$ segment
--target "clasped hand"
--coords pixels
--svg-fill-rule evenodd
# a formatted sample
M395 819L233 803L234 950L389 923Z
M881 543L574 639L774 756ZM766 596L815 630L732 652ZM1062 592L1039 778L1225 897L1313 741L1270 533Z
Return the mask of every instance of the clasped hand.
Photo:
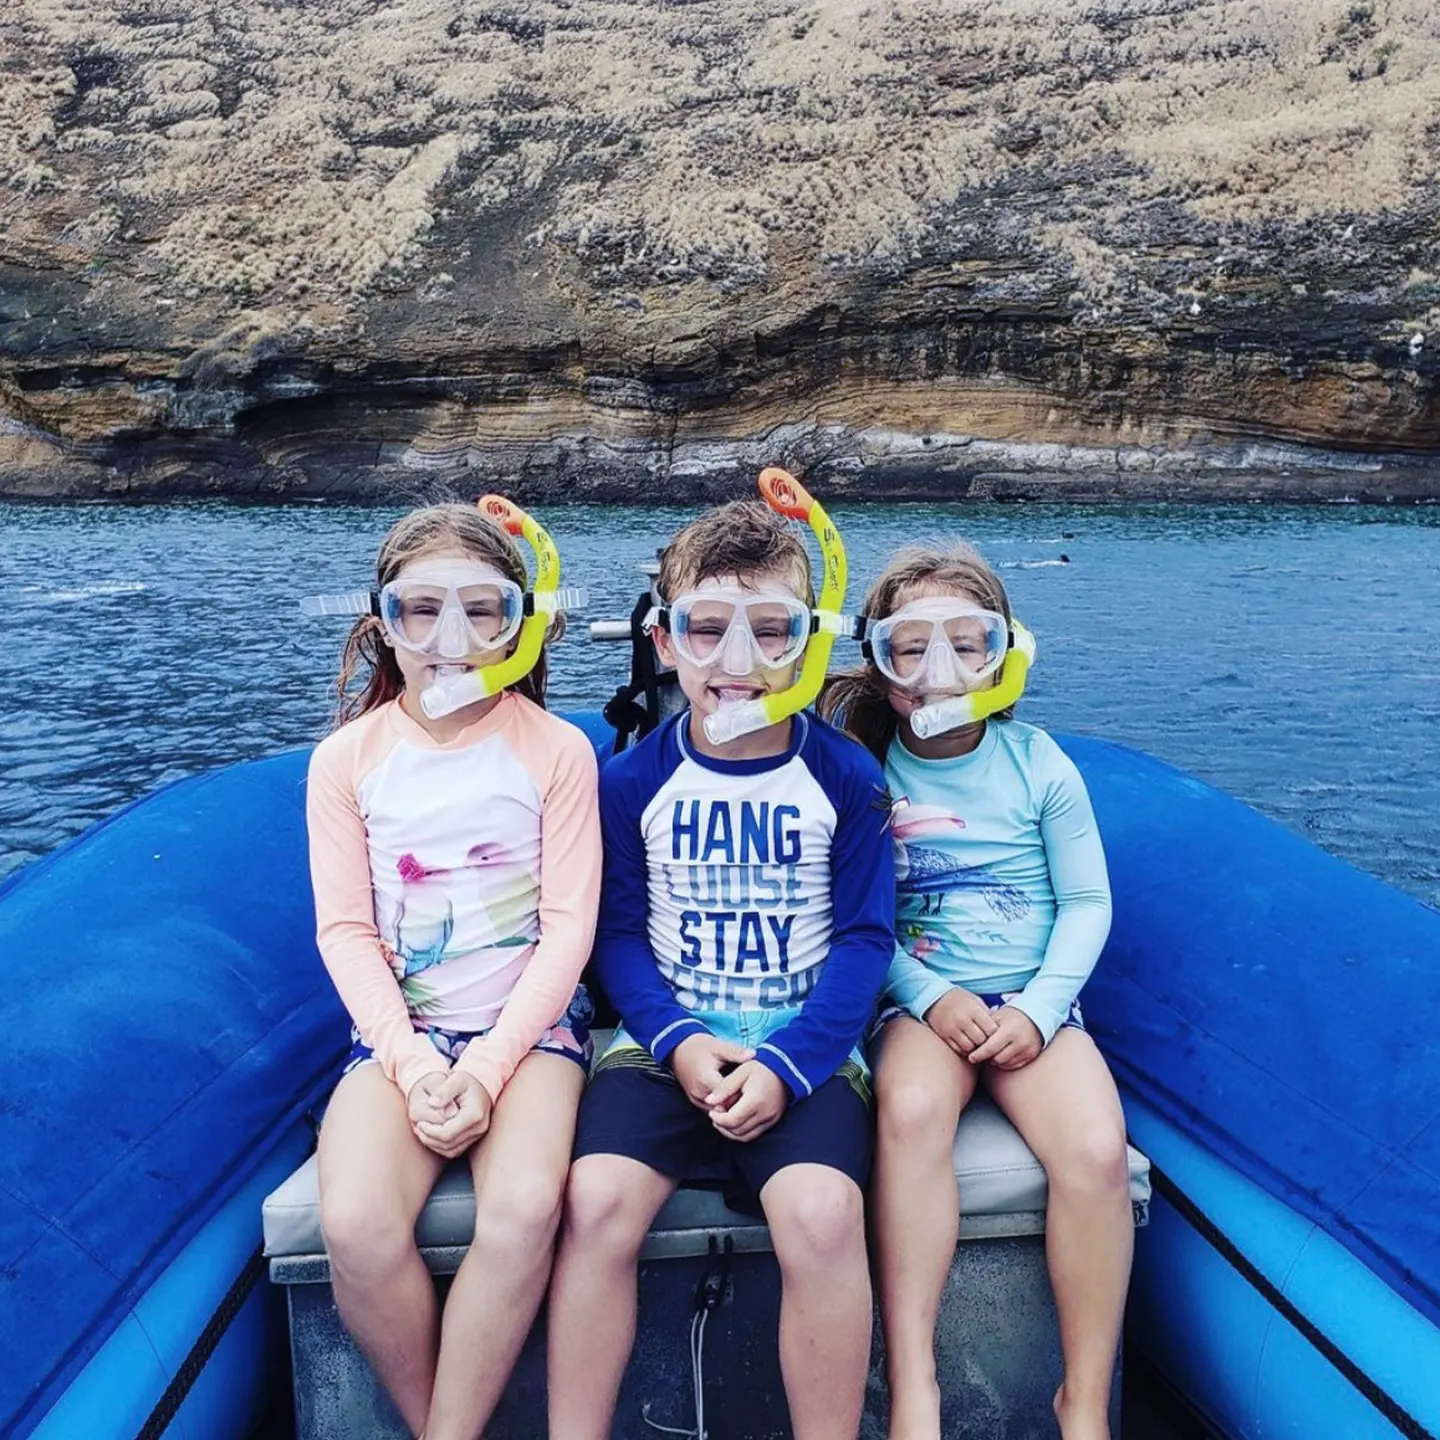
M706 1033L689 1036L672 1053L670 1061L674 1074L692 1104L708 1113L715 1128L730 1138L742 1142L757 1138L777 1122L788 1104L788 1091L775 1073L753 1058L753 1052L745 1047Z
M489 1128L492 1112L492 1101L489 1093L475 1076L457 1067L445 1072L436 1071L423 1076L412 1086L407 1099L408 1113L413 1132L422 1145L446 1159L456 1158L482 1137Z
M1032 1061L1043 1048L1043 1037L1033 1021L1021 1010L1008 1004L993 1012L980 997L959 986L951 989L925 1013L925 1023L958 1055L975 1065L988 1062L1003 1070L1019 1069Z

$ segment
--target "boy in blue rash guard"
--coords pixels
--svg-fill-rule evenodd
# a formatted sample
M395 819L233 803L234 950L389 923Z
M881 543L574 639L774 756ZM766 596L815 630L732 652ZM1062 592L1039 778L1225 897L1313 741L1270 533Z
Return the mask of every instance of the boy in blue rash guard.
M654 1215L682 1179L720 1183L732 1196L759 1199L784 1278L779 1353L797 1440L841 1440L858 1432L870 1346L871 1302L862 1202L873 1147L867 1074L858 1048L893 954L894 873L880 766L862 747L806 712L718 745L705 734L705 717L790 686L809 633L810 573L804 545L762 505L744 502L714 510L680 532L663 554L659 586L668 603L652 632L662 660L674 666L690 708L604 767L601 796L605 864L595 957L601 980L624 1022L584 1096L549 1307L549 1407L551 1440L603 1440L633 1341L637 1256Z
M872 1219L890 1395L890 1440L939 1440L941 1418L933 1333L957 1238L958 1199L951 1146L961 1111L982 1084L1030 1146L1048 1173L1047 1255L1060 1325L1065 1376L1053 1402L1062 1440L1109 1440L1107 1413L1133 1244L1124 1116L1106 1063L1082 1026L1077 998L1109 934L1111 903L1103 849L1083 779L1047 733L1010 717L1033 652L996 575L970 546L945 551L914 548L894 557L865 599L867 668L833 681L823 707L882 758L892 794L897 890L897 946L872 1044L878 1129Z

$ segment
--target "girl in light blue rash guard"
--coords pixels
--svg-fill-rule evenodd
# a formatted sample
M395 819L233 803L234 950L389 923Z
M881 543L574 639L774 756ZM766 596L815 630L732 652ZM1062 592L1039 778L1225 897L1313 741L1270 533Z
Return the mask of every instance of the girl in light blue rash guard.
M933 1440L940 1435L940 1398L934 1358L934 1326L957 1239L959 1210L951 1147L960 1114L982 1084L1032 1148L1048 1174L1047 1254L1060 1322L1065 1374L1053 1404L1064 1440L1109 1440L1107 1413L1133 1244L1124 1120L1114 1081L1082 1022L1076 998L1100 954L1111 920L1105 858L1088 796L1077 769L1049 735L1012 717L1029 656L998 577L970 546L945 551L909 549L894 557L865 600L867 666L834 682L823 707L881 759L892 796L897 879L896 948L873 1041L878 1130L872 1202L891 1403L890 1440Z

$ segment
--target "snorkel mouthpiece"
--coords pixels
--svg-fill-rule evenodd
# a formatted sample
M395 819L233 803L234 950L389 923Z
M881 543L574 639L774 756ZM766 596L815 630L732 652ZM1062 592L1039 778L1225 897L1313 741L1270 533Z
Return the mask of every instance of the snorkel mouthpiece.
M917 709L909 718L910 727L919 739L925 740L980 721L1016 703L1023 693L1029 670L1034 660L1036 648L1033 634L1017 621L1012 621L1013 640L1001 668L999 682L994 687L945 698Z
M558 551L546 530L529 515L504 497L487 494L476 501L478 507L507 533L524 538L534 552L536 569L533 589L527 597L527 614L510 655L502 661L457 674L441 676L419 696L426 717L436 720L468 705L490 697L523 679L538 663L551 618L561 606L559 590L560 566Z
M848 632L847 622L841 613L847 582L847 562L843 542L824 509L789 472L779 467L766 467L757 480L762 497L773 511L788 518L807 522L815 536L822 554L823 579L814 615L816 630L807 646L796 682L785 690L723 708L704 718L704 730L711 744L721 745L787 719L807 707L817 698L823 685L835 636Z

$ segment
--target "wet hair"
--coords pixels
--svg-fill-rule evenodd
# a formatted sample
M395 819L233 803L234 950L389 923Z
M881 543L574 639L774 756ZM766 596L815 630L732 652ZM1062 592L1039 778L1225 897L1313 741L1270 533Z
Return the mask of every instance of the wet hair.
M962 541L945 548L909 546L896 553L866 594L862 613L873 619L885 618L922 594L942 591L958 595L1011 621L1009 600L1001 580L975 547ZM871 661L858 668L839 673L828 681L818 707L822 716L852 734L883 763L898 726L898 718L890 703L890 682ZM1002 721L1013 717L1013 705L990 717Z
M774 573L784 574L798 596L813 606L814 598L810 561L804 542L785 520L760 501L736 501L710 510L680 530L660 553L659 592L668 603L708 579L731 575L746 577Z
M399 520L386 535L376 560L375 589L392 582L408 564L429 554L456 550L493 567L524 588L528 575L516 541L474 505L443 503L416 509ZM406 685L379 618L373 615L359 618L346 639L336 686L337 706L334 722L335 729L400 696ZM541 707L544 703L547 663L544 649L535 667L512 688ZM546 640L555 639L563 632L563 622L558 616ZM364 680L356 689L357 676Z

